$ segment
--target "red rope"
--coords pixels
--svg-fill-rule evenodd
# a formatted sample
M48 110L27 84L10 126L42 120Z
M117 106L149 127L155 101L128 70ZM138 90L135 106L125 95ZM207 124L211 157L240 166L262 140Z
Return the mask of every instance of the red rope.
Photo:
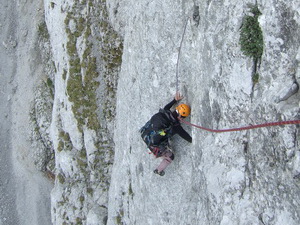
M243 127L227 129L221 129L219 130L207 128L193 124L184 120L181 118L179 118L180 121L188 125L193 126L197 128L211 132L220 133L225 132L229 132L245 130L255 129L265 127L277 126L284 125L289 125L300 124L300 120L283 121L266 123L262 124L255 125L251 125Z

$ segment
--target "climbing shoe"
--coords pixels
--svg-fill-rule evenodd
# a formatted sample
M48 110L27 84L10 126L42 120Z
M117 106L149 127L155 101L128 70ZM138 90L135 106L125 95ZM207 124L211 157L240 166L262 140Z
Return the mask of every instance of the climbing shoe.
M164 171L158 172L157 168L156 170L155 168L154 173L159 175L162 176L166 175L165 174L165 172Z

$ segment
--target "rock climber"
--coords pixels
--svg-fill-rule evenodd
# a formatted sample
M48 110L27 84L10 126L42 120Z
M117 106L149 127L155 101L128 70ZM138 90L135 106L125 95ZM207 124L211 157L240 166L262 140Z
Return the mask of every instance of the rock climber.
M170 143L170 139L173 135L177 134L187 141L191 143L192 142L192 138L183 128L180 123L180 118L184 118L190 115L191 108L186 104L179 104L173 112L170 108L184 98L178 91L173 100L169 103L162 109L159 110L159 112L152 116L150 120L140 129L141 135L144 141L147 145L150 150L157 158L162 157L163 159L159 165L154 171L154 173L162 176L166 173L164 171L169 164L174 160L174 154L171 148Z

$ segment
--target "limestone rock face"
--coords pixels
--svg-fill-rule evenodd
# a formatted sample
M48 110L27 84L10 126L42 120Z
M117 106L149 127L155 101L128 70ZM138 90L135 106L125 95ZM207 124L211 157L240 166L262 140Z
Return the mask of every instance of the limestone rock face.
M175 161L166 169L164 177L157 176L152 172L160 161L148 155L146 147L141 139L138 131L157 110L172 100L177 85L176 72L178 52L186 21L188 20L179 58L178 87L185 97L184 101L192 106L192 114L189 120L193 123L215 129L230 128L276 121L300 119L299 92L300 19L299 14L300 4L295 1L278 1L270 0L256 1L261 14L258 19L263 35L263 54L257 66L258 82L254 83L252 79L254 65L253 60L242 53L239 38L244 16L251 14L248 3L256 2L226 1L142 1L125 1L111 0L107 4L113 26L124 39L124 45L121 70L119 75L117 97L117 112L114 135L115 151L114 163L109 193L108 216L108 224L284 224L299 224L300 218L299 208L300 202L299 175L300 171L299 126L281 126L229 133L211 133L183 125L193 138L193 143L189 144L178 137L173 138ZM195 15L195 6L199 13Z
M242 1L230 0L80 0L8 1L2 0L0 62L1 98L1 182L0 187L1 197L0 224L83 224L94 225L117 224L139 225L144 224L165 225L226 224L300 225L300 166L299 125L276 126L222 133L213 133L183 124L193 138L191 145L176 135L171 139L175 158L162 177L152 173L161 160L149 155L138 131L159 109L172 100L177 90L186 97L181 101L192 106L192 114L187 120L194 124L213 129L234 128L271 122L300 119L299 101L300 61L300 1L272 0ZM252 58L246 55L251 51L263 53ZM242 39L246 33L250 38Z
M52 224L246 224L300 224L300 170L299 125L280 126L226 133L213 133L183 125L193 138L193 143L189 144L177 136L172 137L172 145L175 155L173 163L166 169L164 178L152 173L160 161L147 154L147 148L140 137L139 130L159 108L170 102L178 89L185 97L182 101L192 106L192 114L187 120L195 124L214 129L232 128L269 122L300 119L299 103L300 57L300 5L297 1L267 0L244 2L233 0L229 1L171 0L158 1L138 0L98 0L60 1L44 0L45 22L47 29L46 35L52 69L46 81L52 83L46 94L40 87L41 94L36 96L35 115L40 138L51 152L51 171L55 177L54 188L51 194ZM245 24L245 17L258 15L252 10L255 3L261 14L256 18L263 36L263 55L256 59L245 56L241 49L240 36L241 29ZM18 43L4 43L13 49ZM46 163L35 163L44 170Z
M45 18L51 50L53 64L55 68L55 74L53 78L54 88L53 105L50 132L51 140L54 148L55 164L53 171L55 178L55 183L51 195L51 212L53 224L106 224L107 218L108 192L114 153L113 137L115 112L115 98L122 53L122 38L114 31L109 22L105 0L99 1L73 1L69 0L59 1L52 1L44 0ZM42 120L37 117L37 121Z

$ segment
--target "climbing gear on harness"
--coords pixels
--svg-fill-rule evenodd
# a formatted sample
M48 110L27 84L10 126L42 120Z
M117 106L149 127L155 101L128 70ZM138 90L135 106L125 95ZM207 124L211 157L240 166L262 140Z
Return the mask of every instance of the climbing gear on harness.
M188 125L193 126L200 129L205 130L209 132L221 133L224 132L230 132L237 131L254 129L266 127L276 126L287 125L300 124L300 120L283 121L266 123L263 124L253 125L243 127L227 129L221 129L219 130L207 128L193 124L184 120L181 118L179 118L180 121Z
M162 130L158 132L161 136L165 136L166 134L165 130Z
M167 140L168 140L168 138L172 136L172 129L173 123L177 122L176 121L172 114L169 110L160 109L159 112L152 116L152 117L140 130L141 136L144 141L148 147L153 146L159 146Z
M161 156L162 154L159 147L151 146L149 146L149 148L151 152L148 153L151 154L151 153L157 158Z
M181 117L185 117L189 116L191 111L189 106L185 104L181 104L177 106L176 109L179 115L183 116Z
M157 158L161 157L166 151L168 151L172 152L171 148L169 146L168 140L167 140L163 142L158 145L150 146L148 146L148 147L151 152L148 153L151 154L152 154Z
M157 130L159 131L154 130L151 130L151 127L147 128L144 128L144 127L139 131L141 132L141 136L144 141L148 147L151 146L157 146L165 141L171 136L171 132L172 128L170 127L163 130Z
M164 176L165 174L165 172L163 171L158 172L158 170L156 168L153 172L156 174L161 175L159 176Z

